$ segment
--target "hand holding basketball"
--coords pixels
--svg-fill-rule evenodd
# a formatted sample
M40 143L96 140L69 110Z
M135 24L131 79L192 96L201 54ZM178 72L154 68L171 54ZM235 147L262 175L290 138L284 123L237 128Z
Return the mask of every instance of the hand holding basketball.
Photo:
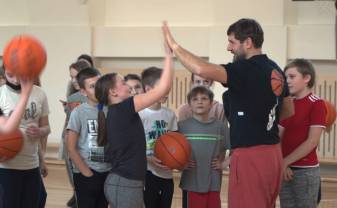
M163 164L172 169L183 169L185 166L189 161L191 152L191 148L189 143L184 135L180 133L174 132L168 132L157 139L154 147L154 151L155 155L158 159L162 161Z
M152 163L154 165L160 168L165 169L170 169L170 168L163 164L161 160L154 156L150 156L149 158L148 156L148 161Z

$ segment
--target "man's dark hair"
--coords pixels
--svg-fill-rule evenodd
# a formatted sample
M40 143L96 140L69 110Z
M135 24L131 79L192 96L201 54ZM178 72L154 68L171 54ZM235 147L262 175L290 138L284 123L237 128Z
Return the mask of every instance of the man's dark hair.
M149 86L153 87L155 84L160 78L163 70L159 68L155 67L150 67L145 69L144 69L142 73L141 74L142 83L144 88L146 87L144 86Z
M90 67L91 68L87 68L82 70L77 74L76 78L81 89L85 89L85 80L91 78L96 77L100 75L100 73L97 69Z
M190 92L189 92L187 96L188 104L190 104L192 99L193 98L197 96L199 94L203 94L208 96L210 100L211 104L213 101L214 97L214 93L210 90L207 88L203 86L198 86L193 88L192 88Z
M227 35L231 35L233 34L235 38L236 39L240 41L240 43L244 42L247 38L251 38L252 41L255 48L261 48L264 40L264 34L262 28L258 22L256 21L257 20L244 18L239 20L231 25L229 27L227 31Z

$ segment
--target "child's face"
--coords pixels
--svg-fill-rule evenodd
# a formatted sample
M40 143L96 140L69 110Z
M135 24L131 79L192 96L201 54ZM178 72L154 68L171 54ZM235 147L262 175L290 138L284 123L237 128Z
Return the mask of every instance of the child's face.
M309 76L304 76L298 71L296 67L291 67L293 68L288 68L285 73L290 94L296 96L298 95L305 90L308 89L308 82L310 81L311 77Z
M212 84L212 81L201 77L197 75L193 75L193 81L192 83L193 87L202 86L207 87L205 88L210 88Z
M115 96L121 99L121 100L125 100L126 98L130 97L130 89L128 85L126 83L124 79L121 75L117 75L116 79L115 88L113 90L115 94Z
M99 78L99 76L94 77L90 78L84 80L84 84L85 88L83 89L81 89L81 93L86 96L87 96L89 101L97 103L97 100L95 96L95 85L97 81Z
M72 68L69 70L70 74L71 82L73 86L76 90L80 90L80 88L76 79L76 77L78 73L78 71Z
M142 88L142 83L138 80L130 79L126 81L126 84L129 86L131 95L133 96L139 94L144 93L143 86Z
M206 94L197 94L196 96L191 98L190 105L191 109L193 113L193 114L198 115L208 115L209 112L211 108L212 107L211 102L209 98Z
M10 82L11 84L18 85L16 86L20 85L20 81L19 80L13 73L6 71L5 70L5 75L9 83Z

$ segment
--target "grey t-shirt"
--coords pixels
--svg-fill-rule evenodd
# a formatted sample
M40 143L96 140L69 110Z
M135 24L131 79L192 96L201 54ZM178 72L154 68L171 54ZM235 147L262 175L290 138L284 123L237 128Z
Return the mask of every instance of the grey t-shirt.
M83 103L72 111L67 128L67 130L71 130L78 133L79 137L77 145L77 148L82 158L89 167L94 170L98 172L106 172L111 169L111 165L104 162L104 147L99 147L97 144L98 122L97 119L98 115L98 111L97 107L90 106L88 103ZM73 172L78 173L80 172L73 163Z
M178 122L178 126L179 132L183 133L187 138L191 146L192 151L191 156L191 160L196 161L196 167L188 170L184 170L181 177L180 186L183 190L202 193L206 193L210 191L220 191L221 187L222 171L213 170L211 167L211 163L212 159L221 155L225 155L225 150L228 149L229 144L226 143L225 136L225 127L223 122L216 120L212 120L206 123L201 122L192 117L191 117L183 121Z

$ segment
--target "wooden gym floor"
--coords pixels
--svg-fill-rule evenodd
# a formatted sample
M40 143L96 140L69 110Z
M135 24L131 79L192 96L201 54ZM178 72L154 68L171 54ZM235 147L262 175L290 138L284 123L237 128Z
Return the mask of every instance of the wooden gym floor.
M65 208L67 200L69 199L72 194L72 191L70 186L68 180L64 164L59 161L56 160L52 161L48 161L49 175L44 179L48 194L47 203L46 208ZM327 180L323 180L322 186L322 190L323 194L322 197L322 201L319 207L322 208L337 208L337 178L331 178ZM181 192L178 187L179 179L179 175L177 172L175 175L175 189L173 201L172 208L181 208ZM227 192L228 178L226 174L223 177L223 181L221 197L222 203L222 208L227 208Z

